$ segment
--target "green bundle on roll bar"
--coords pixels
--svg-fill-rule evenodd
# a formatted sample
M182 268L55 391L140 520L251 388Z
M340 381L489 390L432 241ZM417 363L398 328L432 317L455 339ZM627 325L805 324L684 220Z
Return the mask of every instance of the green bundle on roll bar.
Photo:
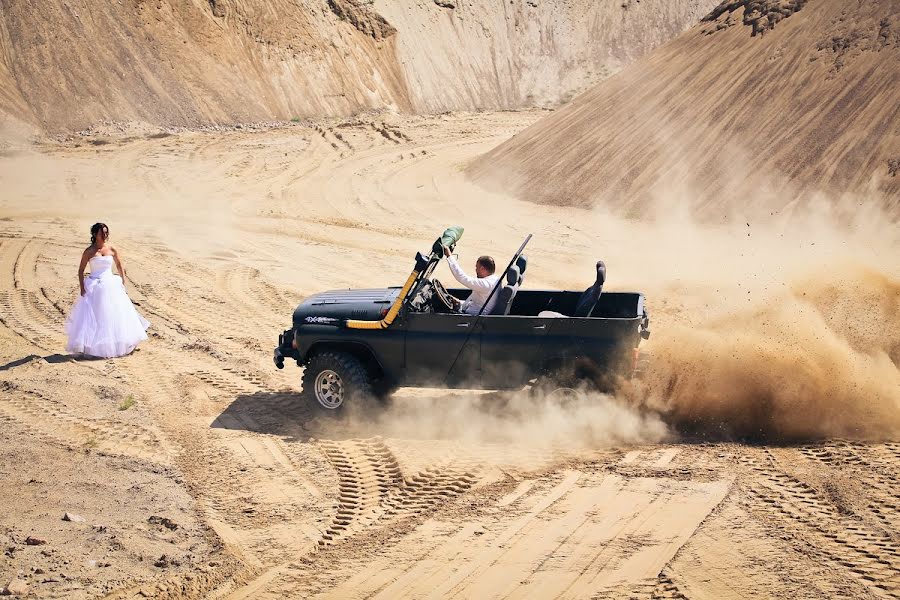
M453 249L463 234L464 228L460 226L454 226L446 229L438 240L436 240L432 248L432 252L440 256L443 256L443 247Z
M417 255L417 261L413 271L409 275L398 296L384 318L378 321L352 320L345 321L345 327L353 329L386 329L393 323L407 297L422 273L427 271L429 267L437 263L443 256L443 247L454 248L456 244L463 235L464 228L460 226L453 226L446 229L441 236L433 243L431 255L426 258Z

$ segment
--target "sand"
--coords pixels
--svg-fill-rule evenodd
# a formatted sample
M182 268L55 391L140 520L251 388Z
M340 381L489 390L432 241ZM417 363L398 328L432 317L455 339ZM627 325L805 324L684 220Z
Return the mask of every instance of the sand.
M481 190L464 176L465 165L549 113L527 111L327 120L264 131L189 132L163 137L86 137L62 144L35 145L11 139L0 160L0 408L7 441L1 454L0 584L26 584L33 596L77 598L490 597L638 598L895 597L900 593L898 496L900 360L900 239L879 212L860 211L851 224L823 209L783 220L697 224L683 212L638 224L595 209L540 205ZM299 368L274 369L270 352L300 298L328 288L398 285L409 271L414 254L454 223L467 227L459 249L464 265L486 251L500 258L513 252L527 233L534 233L525 287L580 289L591 283L597 258L609 265L608 289L642 289L648 296L655 364L646 385L565 408L491 393L400 390L389 407L332 419L319 417L298 398ZM94 220L106 222L128 270L128 293L151 324L151 338L129 357L96 361L75 360L64 353L63 323L77 292L76 263ZM61 521L66 510L85 518L83 522Z
M177 0L102 2L79 0L49 0L44 2L6 1L0 12L0 129L7 118L52 135L99 126L177 127L351 115L370 110L419 114L451 110L510 109L559 105L684 30L714 6L716 0L652 0L598 3L587 0L554 0L484 3L432 1L408 2L353 0Z
M605 207L624 215L643 218L684 207L708 221L787 215L822 196L852 215L859 206L875 204L886 208L895 221L900 213L900 154L900 4L895 0L849 4L840 0L756 1L726 1L704 21L576 99L554 114L472 163L470 174L491 188L548 204Z

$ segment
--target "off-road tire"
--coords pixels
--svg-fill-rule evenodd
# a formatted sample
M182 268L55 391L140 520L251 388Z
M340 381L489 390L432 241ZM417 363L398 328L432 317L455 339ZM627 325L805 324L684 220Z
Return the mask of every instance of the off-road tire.
M580 382L569 372L561 372L557 371L550 374L542 375L535 381L530 390L531 396L536 399L565 407L578 402L582 399L585 386Z
M343 411L347 403L364 403L374 396L371 378L368 371L360 360L348 353L337 351L324 351L313 356L305 367L302 378L303 395L310 406L319 411L330 414L337 414Z
M575 360L541 375L535 382L531 389L531 393L534 397L547 399L562 405L569 405L575 402L583 401L592 392L611 393L616 389L615 378L592 362L585 360Z

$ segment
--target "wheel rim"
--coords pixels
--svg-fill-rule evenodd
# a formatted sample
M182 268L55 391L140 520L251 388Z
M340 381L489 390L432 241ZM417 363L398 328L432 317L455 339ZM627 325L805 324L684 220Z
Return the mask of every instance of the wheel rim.
M574 388L561 386L553 389L546 396L548 399L561 404L566 404L580 400L582 397L582 393L578 390Z
M315 382L315 395L317 400L324 408L333 410L341 406L344 400L345 392L343 382L339 374L334 371L325 369L317 375Z

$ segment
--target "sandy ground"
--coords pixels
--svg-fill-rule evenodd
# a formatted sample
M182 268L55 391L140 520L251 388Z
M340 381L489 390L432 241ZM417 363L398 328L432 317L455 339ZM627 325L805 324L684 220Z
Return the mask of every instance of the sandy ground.
M1 583L36 597L280 598L315 597L815 598L900 596L900 445L897 427L900 349L896 231L870 236L878 218L837 236L825 218L807 223L788 243L773 224L744 223L701 230L684 221L629 226L597 212L531 204L482 192L462 177L464 164L546 114L541 111L324 122L263 132L199 133L48 146L12 145L0 159L0 413L6 438L0 452ZM497 395L402 389L389 407L336 420L317 416L298 398L299 368L274 369L270 351L301 297L328 288L398 285L409 271L414 254L454 223L467 227L459 249L464 263L484 252L507 257L532 232L527 287L587 287L597 257L610 264L609 288L647 290L654 334L649 347L663 360L656 380L632 399L597 397L565 410ZM95 220L106 221L126 263L129 295L152 324L150 339L128 358L78 361L64 352L63 323L77 292L76 262ZM804 284L787 322L771 307L795 298L812 265L828 264L838 252L855 260L842 288ZM803 438L798 443L736 443L750 429L760 439ZM754 279L740 269L769 261L782 266ZM774 356L783 355L796 376L787 380ZM788 325L802 323L808 341Z

